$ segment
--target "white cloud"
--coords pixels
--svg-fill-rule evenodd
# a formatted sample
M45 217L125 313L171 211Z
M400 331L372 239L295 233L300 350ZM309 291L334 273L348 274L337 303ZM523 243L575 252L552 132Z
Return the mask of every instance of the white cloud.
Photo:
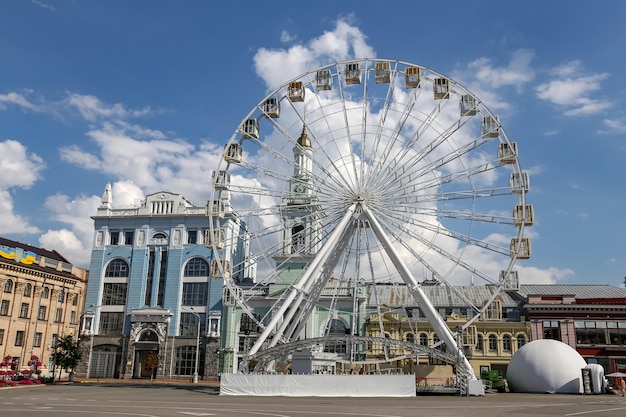
M13 197L8 190L15 188L29 189L40 177L40 172L45 168L45 164L39 156L33 153L28 153L27 148L17 141L11 140L0 142L0 148L2 151L0 154L0 179L0 234L19 233L24 233L29 234L38 232L37 227L31 224L30 220L14 213L14 206Z
M603 123L609 130L602 129L597 133L614 133L621 134L626 133L626 121L619 119L603 119Z
M91 246L85 247L84 242L80 240L76 234L69 230L65 229L58 230L50 230L39 237L39 242L42 247L50 250L54 250L58 252L73 264L83 268L88 269L89 265Z
M14 213L14 206L12 197L8 191L0 189L0 235L19 233L30 234L38 233L39 231L37 227L31 224L29 220L19 215Z
M132 182L132 180L128 180L122 181L115 182L112 186L112 195L113 199L112 206L115 208L134 207L138 207L145 196L141 188Z
M28 100L23 94L19 94L14 92L11 92L7 94L0 94L0 109L6 109L10 105L15 105L25 109L37 112L41 111L41 107L37 105Z
M535 55L534 51L527 49L521 49L513 52L510 61L504 66L495 66L492 59L484 57L479 58L469 63L466 68L459 68L452 73L454 79L462 83L493 111L503 112L512 110L512 104L505 99L503 90L507 88L514 88L516 92L521 93L526 85L534 79L535 72L531 65L533 59Z
M253 58L257 74L263 79L270 89L276 88L287 81L307 71L325 64L352 58L374 58L376 54L372 47L366 43L366 37L358 27L351 25L346 19L340 19L333 30L325 32L320 36L302 44L295 45L287 49L273 49L260 48Z
M520 282L520 284L557 284L561 281L565 280L569 277L574 275L574 271L568 268L564 268L550 267L542 269L537 267L523 266L523 264L517 264L515 269L517 269Z
M88 267L90 257L91 243L94 231L92 217L96 212L102 200L97 196L80 196L71 200L67 195L57 194L48 197L43 205L51 214L53 220L63 223L70 227L57 230L49 230L40 237L39 242L47 249L55 249L73 263L82 267Z
M97 212L97 208L101 205L101 197L95 195L91 196L79 196L73 199L62 193L47 197L44 206L52 214L51 218L67 226L57 230L49 230L40 236L39 242L43 247L56 250L75 264L88 269L94 231L92 216ZM144 197L142 190L130 181L123 181L112 184L113 207L137 207Z
M513 87L522 92L523 87L534 78L534 71L530 65L535 55L534 51L526 49L521 49L514 52L507 66L503 67L493 67L491 59L485 58L480 58L472 62L468 66L469 69L474 71L476 82L485 87L496 89L504 87Z
M197 147L185 141L179 140L153 139L141 140L133 135L163 138L166 136L158 131L142 129L135 125L105 123L101 128L92 130L87 133L98 146L98 154L88 152L75 145L61 148L61 158L65 161L89 170L96 170L111 176L118 184L120 196L128 194L127 202L135 204L140 190L145 194L165 190L180 193L195 203L200 205L206 200L209 190L210 171L217 167L222 150L221 146L205 143ZM128 189L135 187L132 191L123 191L125 181L133 186ZM116 199L113 204L117 206L120 201Z
M600 83L608 77L607 73L593 74L589 74L583 71L580 61L572 61L554 69L552 72L554 78L545 83L540 84L535 90L538 98L545 100L557 106L562 109L565 116L584 116L596 114L612 107L612 103L605 99L598 99L590 98L590 95L601 88Z
M31 0L33 4L35 4L41 7L52 11L56 11L55 7L51 5L47 4L37 0Z
M84 118L89 121L95 121L99 119L112 118L124 118L145 116L152 111L148 106L142 109L129 109L120 103L110 104L103 103L99 98L91 95L83 95L75 93L69 93L65 101L66 106L76 108Z
M294 41L296 38L296 37L285 30L284 29L281 33L281 37L280 38L281 42L285 43L289 43Z
M46 166L41 157L33 153L28 153L27 148L19 142L14 140L7 140L0 143L0 149L3 149L0 153L0 183L0 189L8 189L12 187L30 188L40 177L40 173Z

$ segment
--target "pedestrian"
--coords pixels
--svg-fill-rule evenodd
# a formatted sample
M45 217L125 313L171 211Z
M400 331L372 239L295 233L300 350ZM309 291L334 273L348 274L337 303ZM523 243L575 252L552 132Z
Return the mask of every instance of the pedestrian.
M626 382L623 377L622 377L620 381L620 389L622 397L624 397L626 394Z
M359 375L363 375L364 373L364 369L362 366L359 371Z

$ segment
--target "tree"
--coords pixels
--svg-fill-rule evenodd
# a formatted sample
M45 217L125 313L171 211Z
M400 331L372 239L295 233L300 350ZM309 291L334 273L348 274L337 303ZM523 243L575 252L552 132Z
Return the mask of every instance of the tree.
M82 351L78 340L74 342L72 334L60 338L55 346L54 359L55 365L62 369L68 370L72 372L79 362L82 356ZM61 372L59 372L59 380L61 376Z

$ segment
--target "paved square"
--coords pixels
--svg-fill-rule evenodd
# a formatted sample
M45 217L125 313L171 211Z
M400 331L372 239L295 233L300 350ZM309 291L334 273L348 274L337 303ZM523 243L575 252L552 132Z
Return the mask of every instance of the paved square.
M353 416L392 417L427 416L445 417L558 416L623 417L626 413L626 398L609 395L567 395L495 393L480 397L462 397L447 395L432 395L409 398L332 398L310 397L250 397L220 396L218 387L205 385L163 384L85 384L37 386L20 388L0 389L0 413L1 417L80 416L109 417L116 416L169 417L204 416L237 417L253 416L294 417Z

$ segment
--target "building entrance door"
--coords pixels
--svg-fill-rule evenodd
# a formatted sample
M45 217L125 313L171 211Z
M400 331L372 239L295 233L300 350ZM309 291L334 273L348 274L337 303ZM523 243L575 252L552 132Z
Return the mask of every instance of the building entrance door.
M141 378L150 378L154 376L155 370L157 368L158 364L157 352L153 351L145 351L141 353Z

